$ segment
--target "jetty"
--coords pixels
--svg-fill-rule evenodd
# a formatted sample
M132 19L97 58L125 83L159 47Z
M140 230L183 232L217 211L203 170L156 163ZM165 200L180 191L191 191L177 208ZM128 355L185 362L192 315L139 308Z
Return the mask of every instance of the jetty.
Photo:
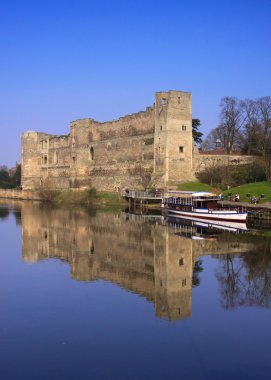
M122 192L122 197L126 199L129 203L129 209L139 207L143 209L146 208L158 207L159 208L163 206L164 202L164 192L160 191L146 192L142 191L126 190Z
M144 209L151 208L163 208L165 201L165 194L162 190L148 192L144 191L124 190L121 196L126 199L129 203L129 209L136 208ZM251 204L247 202L238 202L222 200L217 203L224 208L237 208L241 212L248 211L248 219L258 220L262 220L271 221L271 203L259 204Z

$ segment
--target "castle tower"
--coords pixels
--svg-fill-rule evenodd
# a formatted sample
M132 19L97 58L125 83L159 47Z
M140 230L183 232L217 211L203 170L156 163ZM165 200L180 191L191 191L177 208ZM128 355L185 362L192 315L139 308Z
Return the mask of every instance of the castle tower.
M192 132L192 94L187 92L175 91L161 92L156 93L155 112L154 156L154 173L153 178L156 183L156 187L169 187L178 183L188 181L193 179L192 166L193 141Z
M38 188L40 184L40 156L38 153L39 133L32 131L27 131L22 134L21 144L22 150L21 158L22 162L22 173L21 184L23 189L29 189ZM44 146L44 150L46 159L47 159L47 147Z

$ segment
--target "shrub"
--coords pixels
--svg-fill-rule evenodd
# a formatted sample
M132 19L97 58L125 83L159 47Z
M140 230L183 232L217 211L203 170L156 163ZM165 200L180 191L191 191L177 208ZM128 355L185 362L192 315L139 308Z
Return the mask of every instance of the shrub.
M227 166L222 166L210 167L203 171L196 174L197 177L201 182L226 189L228 186L232 187L248 183L255 182L265 181L266 177L263 166L258 162L253 162L255 163L245 165Z

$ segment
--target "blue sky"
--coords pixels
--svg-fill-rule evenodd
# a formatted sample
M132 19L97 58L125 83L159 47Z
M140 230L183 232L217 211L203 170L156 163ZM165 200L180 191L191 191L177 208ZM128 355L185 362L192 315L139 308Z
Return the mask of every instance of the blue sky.
M91 117L101 121L109 120L130 113L139 111L154 103L154 92L173 89L193 92L193 116L201 119L203 132L207 133L217 125L220 99L225 95L243 98L254 98L271 94L271 0L198 1L194 0L64 0L29 1L1 0L0 5L0 137L0 164L11 166L20 158L20 137L22 132L28 129L66 135L69 131L69 122L78 118Z

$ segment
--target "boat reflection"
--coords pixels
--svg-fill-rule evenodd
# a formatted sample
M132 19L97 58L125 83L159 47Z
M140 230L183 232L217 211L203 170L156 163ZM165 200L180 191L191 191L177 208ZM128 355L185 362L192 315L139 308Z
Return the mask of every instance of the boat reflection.
M218 231L228 231L236 233L245 233L248 229L246 223L242 222L222 221L214 221L210 222L210 220L199 219L186 217L187 218L175 218L170 216L166 218L168 224L177 226L190 225L191 227L195 227L194 232L201 231L202 236L207 235L211 232Z
M271 290L271 249L269 241L247 238L245 229L233 228L234 234L229 231L229 227L222 231L221 227L190 220L182 221L178 218L178 223L173 219L166 219L162 216L129 214L121 211L115 212L91 211L54 208L44 204L23 202L16 205L16 214L22 222L22 255L25 262L35 262L52 258L61 260L70 264L72 280L87 281L107 280L143 297L154 304L156 316L168 319L172 321L190 317L192 313L192 288L199 285L203 269L202 256L213 255L217 258L216 278L221 285L221 304L225 307L235 307L251 302L254 306L257 302L256 294L264 289L265 299L261 298L260 305L269 305ZM257 285L254 295L246 291L252 277ZM239 282L243 284L242 290L233 287ZM235 296L234 301L228 298L230 293ZM238 273L234 270L235 266L240 269ZM240 303L237 299L240 290ZM245 299L246 293L251 298ZM3 217L7 214L4 210Z

